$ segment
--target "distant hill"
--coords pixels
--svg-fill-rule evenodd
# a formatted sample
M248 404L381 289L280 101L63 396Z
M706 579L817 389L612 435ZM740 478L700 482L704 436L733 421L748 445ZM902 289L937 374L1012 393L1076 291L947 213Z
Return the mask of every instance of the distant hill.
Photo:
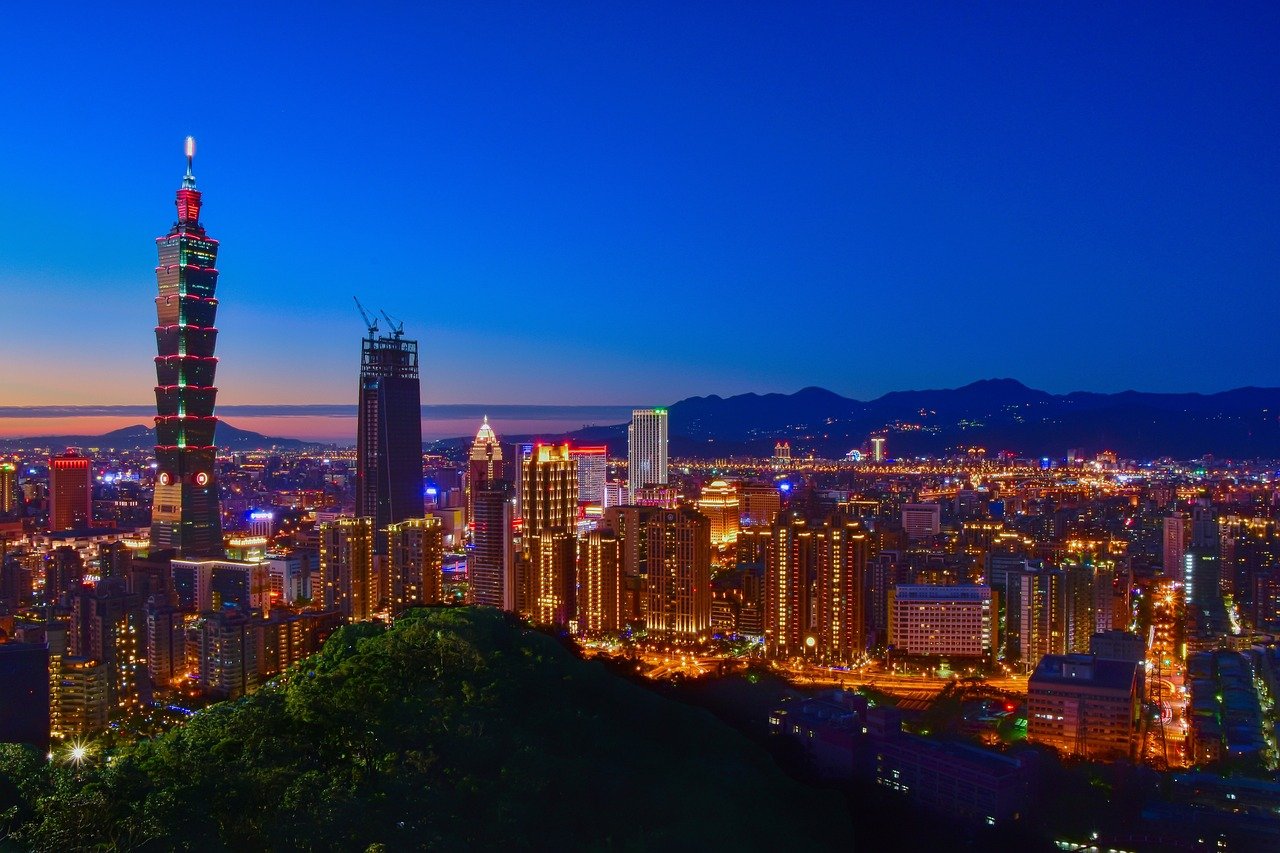
M990 379L951 389L892 392L865 403L819 388L806 388L793 394L747 394L724 398L713 396L687 398L669 406L672 455L708 458L770 455L776 440L789 440L793 454L837 458L865 444L872 433L886 434L890 456L938 455L969 446L982 446L992 453L1006 449L1023 455L1063 457L1068 448L1080 448L1090 454L1109 449L1126 458L1150 459L1165 456L1186 459L1212 454L1220 458L1280 459L1280 388L1244 388L1213 394L1162 394L1128 391L1112 394L1081 392L1057 395L1030 388L1013 379ZM566 436L572 440L625 448L626 425L583 429Z
M143 449L155 446L155 434L153 428L140 424L93 436L79 435L45 436L26 438L0 439L0 448L11 449L22 449L34 447L91 447L125 449ZM221 448L238 451L275 449L296 450L315 444L291 438L270 437L251 431L238 429L224 421L218 421L215 431L215 443Z

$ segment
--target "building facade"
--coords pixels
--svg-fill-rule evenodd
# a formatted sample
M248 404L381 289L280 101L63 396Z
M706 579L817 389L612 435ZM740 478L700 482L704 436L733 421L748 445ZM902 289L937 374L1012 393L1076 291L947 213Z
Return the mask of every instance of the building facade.
M156 299L157 318L156 453L157 464L152 509L151 542L152 551L173 550L181 557L221 556L223 547L216 465L215 429L216 313L218 302L216 297L218 241L208 236L199 218L202 202L191 168L195 141L187 137L187 170L176 198L178 218L168 234L157 239L159 260L156 271L159 294Z
M628 502L633 504L637 490L648 486L668 484L668 435L669 427L667 410L662 408L633 410L631 423L628 428Z

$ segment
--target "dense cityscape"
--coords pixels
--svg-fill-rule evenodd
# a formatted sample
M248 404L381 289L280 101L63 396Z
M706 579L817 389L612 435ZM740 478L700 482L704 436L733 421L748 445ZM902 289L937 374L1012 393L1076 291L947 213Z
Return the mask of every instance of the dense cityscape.
M425 607L475 607L507 612L623 676L674 691L700 680L784 685L755 725L767 741L798 746L802 776L821 784L873 783L912 807L978 832L1012 825L1063 849L1247 849L1280 843L1276 694L1280 663L1280 557L1276 473L1273 463L1123 459L1107 449L1066 448L1057 459L969 447L943 458L895 458L892 424L837 459L818 458L798 440L779 438L767 458L670 458L670 412L661 406L634 410L624 447L593 446L564 437L505 437L486 417L471 441L422 443L419 345L393 317L356 305L366 326L358 362L358 431L353 446L225 452L215 442L217 240L204 230L189 139L175 223L158 245L155 448L51 447L12 453L0 466L0 741L30 745L55 766L109 762L114 751L179 728L205 708L287 680L344 624L398 622ZM1115 804L1075 816L1091 829L1073 834L1037 816L1049 769L1131 768L1141 801L1127 813Z
M0 192L0 853L481 850L1243 852L1280 850L1280 214L1280 7L1274 4L504 3L122 5L6 8Z

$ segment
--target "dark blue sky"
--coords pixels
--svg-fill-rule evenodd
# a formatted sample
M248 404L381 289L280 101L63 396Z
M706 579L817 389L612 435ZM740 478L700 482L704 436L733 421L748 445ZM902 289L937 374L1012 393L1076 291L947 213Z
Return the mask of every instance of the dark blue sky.
M222 241L219 398L227 403L346 402L352 398L361 326L350 295L402 318L424 345L424 398L433 402L666 403L690 394L793 390L813 383L864 399L896 388L943 387L1006 374L1047 390L1212 390L1277 383L1280 247L1280 8L1275 4L629 4L552 4L260 5L261 13L221 12L218 4L164 4L126 12L108 4L36 15L39 4L15 4L0 28L0 400L4 404L146 402L153 380L154 238L171 224L184 134L196 135L205 224Z

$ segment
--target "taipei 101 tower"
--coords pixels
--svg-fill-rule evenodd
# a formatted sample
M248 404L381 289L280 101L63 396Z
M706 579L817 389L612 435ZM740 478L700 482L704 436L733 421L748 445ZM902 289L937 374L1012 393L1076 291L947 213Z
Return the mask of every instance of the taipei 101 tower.
M201 199L192 170L195 146L193 137L186 137L187 171L176 194L177 220L166 235L158 238L156 355L156 474L151 532L151 553L171 548L180 557L223 556L215 457L215 373L217 252L219 243L208 236L199 220Z

